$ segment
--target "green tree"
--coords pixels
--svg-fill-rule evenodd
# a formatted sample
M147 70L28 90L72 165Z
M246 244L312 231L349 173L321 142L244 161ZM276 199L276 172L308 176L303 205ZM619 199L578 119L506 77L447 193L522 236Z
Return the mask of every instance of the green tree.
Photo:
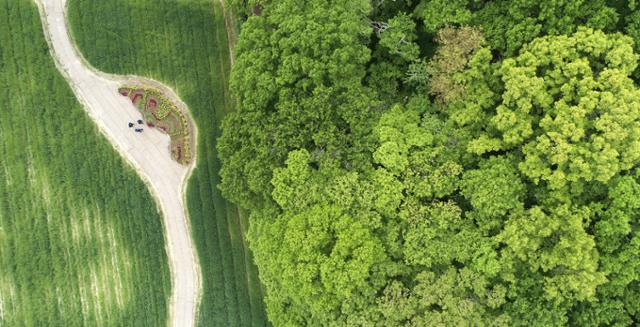
M631 14L626 17L627 24L624 30L625 33L630 36L633 40L636 53L640 53L640 9L636 7L631 7L634 9ZM634 75L636 82L640 81L640 69L636 69L635 75Z
M237 113L231 114L224 124L218 147L223 164L221 170L223 194L246 208L260 206L266 201L270 201L272 170L281 165L289 151L303 147L321 157L339 158L349 165L358 165L373 140L369 137L372 112L371 90L362 85L371 51L365 45L372 30L363 18L371 10L368 1L316 1L305 4L294 1L278 1L267 6L261 16L250 19L244 24L236 50L237 57L232 74L231 87L238 99Z
M372 211L373 199L364 194L370 187L358 180L357 175L330 168L315 170L310 167L311 155L305 150L290 152L285 168L275 169L273 181L273 197L284 213L255 220L251 230L256 260L260 267L262 279L267 289L267 309L273 322L284 325L292 323L305 325L312 324L330 325L338 323L343 324L366 313L376 294L386 283L389 259L385 252L382 240L375 232L380 226L380 216Z
M464 84L463 80L459 78L461 73L467 66L472 57L476 52L484 43L484 39L479 30L469 27L453 28L447 27L438 31L436 41L440 46L433 57L430 61L425 70L430 79L429 87L430 93L436 97L437 102L443 104L447 104L462 98L465 92Z
M465 25L470 23L474 14L468 7L470 3L476 2L478 0L423 0L416 9L417 16L423 19L425 27L429 32L435 32L444 27L452 24Z
M485 143L493 136L500 145L500 150L506 150L521 147L525 160L520 164L521 171L536 183L545 181L553 190L571 186L577 193L585 182L597 181L605 183L618 173L632 168L640 158L640 130L637 125L640 120L640 91L629 77L637 66L637 55L633 53L632 42L627 36L606 34L587 29L582 29L571 36L546 37L538 39L526 46L518 57L505 60L500 70L505 87L501 102L491 120L491 126L499 132L473 144L474 150L479 154L493 150Z
M510 212L523 208L526 195L526 188L519 174L515 160L507 157L492 157L487 160L481 162L478 169L464 171L461 187L462 194L469 200L474 209L469 214L475 218L478 227L488 230L499 228L501 230L503 217Z
M618 19L618 15L615 9L608 7L605 0L569 0L547 1L523 0L496 0L490 1L468 0L423 0L416 10L416 15L424 20L425 28L429 31L434 32L445 26L452 24L481 26L487 39L493 48L507 55L513 55L523 46L539 36L568 34L573 32L581 25L586 25L592 28L609 30L614 28Z
M419 47L414 41L416 38L415 30L416 26L410 16L404 13L402 13L389 20L388 25L383 31L379 32L380 36L380 47L386 48L391 54L400 56L404 60L409 61L413 61L417 59L419 55Z

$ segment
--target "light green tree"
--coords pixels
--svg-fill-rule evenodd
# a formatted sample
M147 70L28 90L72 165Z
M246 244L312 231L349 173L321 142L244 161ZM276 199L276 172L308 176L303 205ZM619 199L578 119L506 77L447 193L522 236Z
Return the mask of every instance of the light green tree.
M387 22L388 26L385 30L380 32L380 46L387 49L391 54L400 56L404 60L409 61L413 61L417 59L419 55L419 46L414 42L417 37L415 31L416 25L410 16L404 13L401 13Z
M520 146L525 159L520 165L520 170L535 183L546 182L553 190L569 186L581 188L583 183L594 181L605 183L618 173L632 168L640 158L640 92L630 77L637 65L638 56L633 52L632 41L627 37L620 35L609 35L588 29L581 29L573 35L541 38L526 46L518 57L504 61L500 69L505 88L500 104L491 118L491 126L497 130L497 135L489 135L472 144L473 151L479 154L496 150L492 144L500 143L498 150L508 150Z

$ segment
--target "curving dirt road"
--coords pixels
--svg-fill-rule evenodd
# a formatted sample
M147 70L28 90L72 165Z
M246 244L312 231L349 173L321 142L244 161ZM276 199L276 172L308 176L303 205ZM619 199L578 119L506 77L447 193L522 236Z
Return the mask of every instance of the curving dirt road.
M128 127L128 122L134 122L141 118L137 110L127 97L121 96L117 90L123 83L140 82L160 88L183 110L188 114L186 107L171 90L157 82L132 76L119 77L98 72L85 62L78 52L71 40L66 21L66 0L35 0L39 7L45 33L51 48L57 66L90 116L124 158L135 167L140 176L147 182L163 214L167 250L172 278L172 293L169 311L169 325L177 327L190 327L195 325L195 316L200 288L199 269L187 219L183 188L194 164L188 167L181 166L170 158L169 147L170 137L154 129L145 128L144 133L136 133Z

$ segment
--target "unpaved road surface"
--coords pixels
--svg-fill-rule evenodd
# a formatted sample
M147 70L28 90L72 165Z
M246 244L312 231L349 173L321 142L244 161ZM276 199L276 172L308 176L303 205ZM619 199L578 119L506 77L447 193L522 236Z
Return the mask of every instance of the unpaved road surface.
M39 6L45 32L52 48L52 52L58 68L68 81L89 115L125 159L133 165L143 179L147 182L161 209L164 219L165 235L172 279L172 293L169 311L169 325L177 327L190 327L195 325L195 314L200 287L199 280L199 270L187 220L182 189L192 167L181 166L170 158L169 146L170 138L157 130L144 127L144 133L137 133L127 126L129 122L136 123L141 116L128 98L118 94L118 87L135 78L114 76L101 73L88 66L78 53L71 40L65 16L67 0L36 0ZM172 99L178 99L173 92L162 87ZM184 107L182 103L177 104Z

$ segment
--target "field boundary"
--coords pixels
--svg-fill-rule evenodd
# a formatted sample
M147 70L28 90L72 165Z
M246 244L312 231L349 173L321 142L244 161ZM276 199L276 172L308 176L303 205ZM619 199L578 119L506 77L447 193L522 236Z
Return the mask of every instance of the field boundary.
M224 0L219 0L222 7L223 15L225 23L227 35L228 47L230 63L230 68L232 68L234 64L234 55L233 51L235 47L237 39L237 35L234 22L233 24L233 13L229 10L226 9Z
M258 270L251 269L255 263L250 249L247 242L246 235L249 223L247 215L239 206L229 201L229 205L233 206L235 214L232 218L236 219L239 227L243 255L246 274L243 280L248 289L249 302L252 304L258 299L261 303L264 298L264 286L260 280ZM230 8L225 7L225 0L219 0L222 9L227 38L227 43L229 62L229 72L233 71L234 61L234 53L239 31L236 24L234 14ZM229 102L229 106L225 115L235 111L235 107L237 102L233 95L229 93L227 99ZM258 287L252 290L252 280L257 280ZM250 273L254 271L254 276Z

